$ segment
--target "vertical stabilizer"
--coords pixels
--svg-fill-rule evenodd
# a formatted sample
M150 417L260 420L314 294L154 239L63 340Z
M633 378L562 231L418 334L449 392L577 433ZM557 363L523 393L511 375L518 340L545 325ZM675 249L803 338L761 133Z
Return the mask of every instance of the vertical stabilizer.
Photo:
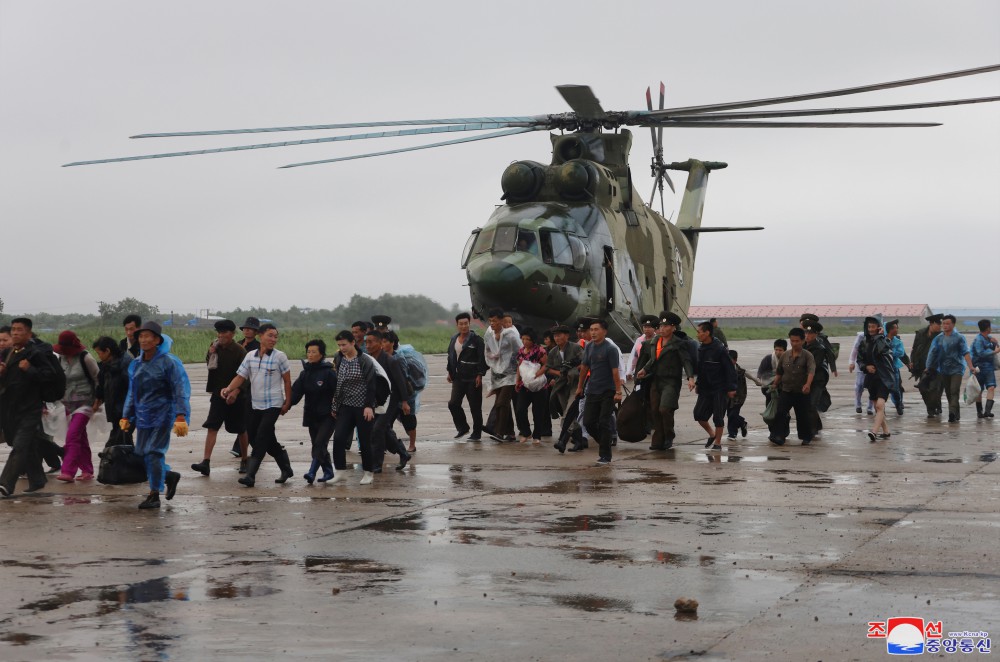
M665 167L668 169L688 171L688 176L679 214L676 223L677 228L683 232L689 241L693 252L697 250L698 230L701 226L708 179L709 173L713 170L726 168L728 164L721 162L704 162L694 159L688 159L687 161L670 163Z

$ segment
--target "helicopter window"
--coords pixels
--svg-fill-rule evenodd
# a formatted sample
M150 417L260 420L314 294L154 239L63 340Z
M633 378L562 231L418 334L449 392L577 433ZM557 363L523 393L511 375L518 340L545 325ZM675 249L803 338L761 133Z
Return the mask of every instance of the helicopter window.
M538 241L534 232L527 230L519 230L517 237L517 242L516 251L527 252L535 255L539 255Z
M572 263L575 269L582 269L586 266L587 254L586 246L584 244L578 237L570 235L569 238L569 242L572 248Z
M473 254L477 255L489 252L492 246L494 237L496 230L495 226L490 228L487 228L479 232L473 249Z
M497 227L493 244L493 250L496 252L510 252L514 251L518 231L516 227Z
M480 231L476 229L471 235L467 241L462 254L461 268L465 268L472 254L473 248L480 233Z
M545 263L568 266L573 266L573 253L566 235L560 232L546 231L540 232L542 256Z

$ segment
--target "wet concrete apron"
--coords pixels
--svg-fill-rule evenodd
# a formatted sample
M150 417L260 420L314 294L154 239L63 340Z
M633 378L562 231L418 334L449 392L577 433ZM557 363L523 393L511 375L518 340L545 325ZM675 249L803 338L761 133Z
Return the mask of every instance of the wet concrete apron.
M370 486L359 486L360 464L347 484L308 487L300 477L308 465L308 441L297 409L280 421L279 437L289 450L298 476L283 487L272 483L278 469L267 459L252 490L239 486L228 434L221 434L209 479L187 468L201 458L204 430L173 443L167 460L184 475L176 498L158 511L137 511L145 487L50 483L45 491L2 501L0 659L273 659L277 654L330 659L670 659L727 660L782 659L868 660L885 656L885 640L866 640L867 622L898 615L944 621L945 630L997 630L1000 529L996 423L979 422L967 407L959 426L926 420L913 391L905 416L889 415L892 439L871 444L864 435L872 418L854 413L852 374L832 380L834 408L824 416L825 430L811 447L770 445L759 415L764 399L753 385L744 412L751 425L749 437L724 444L723 453L705 452L703 434L689 418L694 396L685 395L678 413L679 444L670 452L650 452L647 442L617 445L613 467L595 468L596 450L559 456L549 445L454 442L441 357L431 357L432 385L424 392L416 456L404 473L388 469ZM191 366L196 426L207 414L203 366ZM733 344L754 368L771 343L739 342ZM673 601L683 595L701 603L696 617L674 613Z

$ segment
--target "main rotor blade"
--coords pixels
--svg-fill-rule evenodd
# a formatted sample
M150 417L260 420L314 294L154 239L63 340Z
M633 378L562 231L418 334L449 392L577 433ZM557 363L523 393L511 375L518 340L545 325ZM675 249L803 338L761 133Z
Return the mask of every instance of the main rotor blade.
M579 117L585 119L600 119L604 117L606 113L602 108L599 101L594 94L589 86L581 85L561 85L556 88L568 104Z
M310 125L222 130L213 130L178 132L151 133L129 136L134 139L143 138L174 137L201 136L296 131L302 131L393 126L459 124L486 123L543 122L547 121L547 116L519 116L511 117L458 118L444 119L407 120Z
M660 82L659 97L659 108L661 111L664 107L665 99L665 87L663 81ZM662 133L662 127L657 130L657 143L658 155L661 159L663 152ZM673 186L671 183L671 189L673 192Z
M691 114L723 110L745 108L761 106L855 94L884 89L920 84L942 80L985 73L1000 70L1000 64L914 78L891 82L847 88L836 90L755 100L731 102L665 109L662 113L668 115Z
M1000 100L1000 96L943 101L863 107L763 111L753 111L726 113L714 113L702 115L683 115L679 116L685 121L711 121L722 120L794 117L891 111L960 105L995 102Z
M908 127L930 127L941 126L941 123L899 123L877 122L777 122L755 121L721 121L717 122L686 120L684 121L666 121L655 126L691 128L885 128Z
M296 163L280 166L281 169L329 163L373 157L431 148L513 135L533 131L542 130L546 127L519 127L482 135L468 137L459 139L380 152L371 153L306 162Z
M663 170L663 175L672 192L672 193L676 194L676 190L674 185L667 171ZM661 189L662 191L662 186Z
M510 125L503 123L481 123L477 124L454 125L390 131L319 138L280 142L227 147L190 151L176 152L75 162L66 164L63 167L165 158L230 152L302 145L369 139L374 138L385 138L436 133L484 130L502 128Z
M657 150L657 138L656 131L651 124L650 128L652 143L653 151L655 157ZM653 111L651 94L651 90L648 86L646 92L646 97L647 107L649 111Z

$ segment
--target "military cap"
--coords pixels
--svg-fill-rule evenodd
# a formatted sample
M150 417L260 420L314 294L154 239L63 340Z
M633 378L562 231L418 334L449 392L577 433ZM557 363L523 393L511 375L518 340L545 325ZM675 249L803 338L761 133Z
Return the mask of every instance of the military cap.
M662 311L659 320L660 325L668 324L676 327L681 325L681 318L677 314L670 311Z
M243 329L259 330L260 322L258 318L253 316L248 316L243 324L240 328Z
M941 323L943 319L944 315L939 313L935 314L925 317L925 321L932 323Z
M558 325L552 328L551 331L552 335L563 333L568 335L572 333L572 330L567 325L561 324L563 325Z
M227 319L222 319L224 320L219 320L214 323L214 327L216 331L221 332L235 332L236 328L235 322Z
M384 315L373 315L371 319L376 329L381 330L387 330L392 321L390 316Z
M819 322L815 322L807 321L804 326L804 330L808 333L819 333L823 330L823 326Z
M593 323L593 319L589 317L582 317L577 320L576 327L578 331L588 330Z
M653 315L643 315L640 319L641 326L649 326L656 327L659 321L657 317Z
M799 321L800 323L813 322L818 322L819 318L815 314L809 313L804 313L800 316Z

